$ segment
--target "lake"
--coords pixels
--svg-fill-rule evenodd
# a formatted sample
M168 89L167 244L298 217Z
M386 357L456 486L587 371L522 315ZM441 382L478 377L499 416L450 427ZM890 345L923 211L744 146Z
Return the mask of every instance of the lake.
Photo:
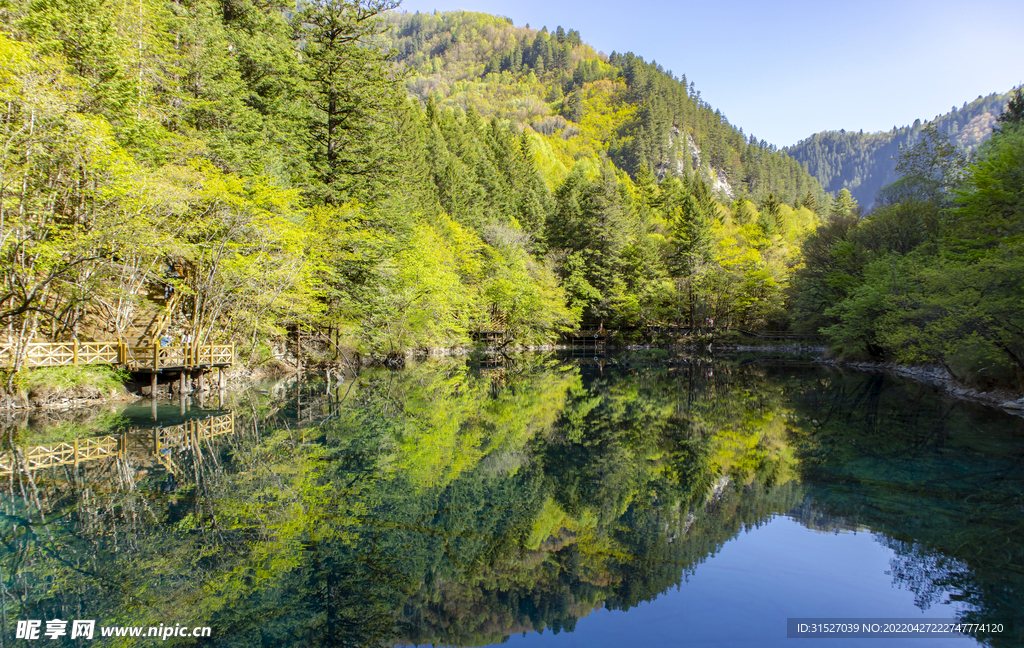
M370 370L329 385L317 375L215 395L203 400L31 415L5 423L0 591L3 645L18 645L34 626L45 645L357 646L549 646L790 645L788 619L992 624L966 636L802 639L795 646L1024 646L1019 617L1024 609L1024 419L946 397L934 389L883 374L843 371L801 359L763 355L691 356L657 350L596 357L545 354L422 362L397 372ZM73 620L95 620L95 638L71 637ZM209 637L181 636L206 626Z

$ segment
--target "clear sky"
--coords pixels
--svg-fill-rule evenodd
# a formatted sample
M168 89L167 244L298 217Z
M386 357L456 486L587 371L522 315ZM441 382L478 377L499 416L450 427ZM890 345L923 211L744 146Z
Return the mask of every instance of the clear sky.
M732 124L781 147L823 130L885 130L934 117L981 95L1006 91L1024 81L1024 0L977 0L973 2L938 0L862 0L857 2L793 0L686 0L637 4L603 0L403 0L400 9L411 13L465 9L509 16L519 26L578 29L583 40L601 52L631 51L695 82L704 100L723 112Z

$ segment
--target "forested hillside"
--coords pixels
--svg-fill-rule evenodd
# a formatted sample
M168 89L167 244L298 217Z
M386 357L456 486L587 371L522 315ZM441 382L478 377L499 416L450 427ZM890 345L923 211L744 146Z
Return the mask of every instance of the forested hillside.
M918 120L911 126L895 127L889 132L872 133L839 131L829 131L816 134L784 150L808 169L823 185L828 192L837 193L845 187L864 208L870 208L874 203L878 190L897 179L896 162L901 149L918 143L923 128L932 125L967 152L975 151L990 134L1011 93L1002 94L994 93L975 100L925 123Z
M0 329L21 350L29 340L123 339L141 314L168 310L172 336L191 332L194 342L233 340L253 359L264 358L289 331L302 330L378 358L429 347L469 344L475 330L506 330L519 345L548 341L577 326L717 322L753 327L784 321L783 298L802 240L833 207L816 182L788 157L734 129L683 81L631 54L598 56L574 32L516 29L504 19L476 14L401 15L382 2L316 2L297 14L242 0L144 1L130 11L109 0L74 0L57 4L12 0L0 12L0 99L4 104L0 173Z
M704 101L692 82L632 53L604 55L582 41L579 32L558 27L552 32L514 26L508 18L468 12L454 12L430 15L393 13L388 18L394 28L387 33L389 43L410 74L407 84L411 93L423 101L434 95L442 106L475 107L485 118L496 117L530 125L532 130L544 136L544 147L551 160L545 170L553 183L562 180L576 161L606 156L635 179L643 166L663 177L669 172L683 177L696 169L727 200L749 198L756 202L771 193L779 200L795 206L810 192L819 204L825 196L817 182L792 159L730 124L724 115Z
M963 382L983 387L1024 387L1024 168L1024 93L1018 88L997 121L995 133L980 146L973 163L950 138L933 125L923 130L919 142L902 153L897 166L898 181L882 190L880 203L867 218L835 217L819 228L804 244L804 262L795 279L794 321L806 329L823 333L840 357L889 360L907 364L937 364Z

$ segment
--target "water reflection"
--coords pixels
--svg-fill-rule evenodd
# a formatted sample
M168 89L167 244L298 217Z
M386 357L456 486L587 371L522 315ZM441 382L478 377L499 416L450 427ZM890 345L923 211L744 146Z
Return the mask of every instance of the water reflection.
M96 618L102 623L210 625L217 645L487 645L521 632L570 631L595 609L630 610L685 582L737 535L785 514L816 531L870 531L890 552L893 585L911 590L921 608L957 601L956 611L969 618L1012 617L1021 606L1022 427L1019 420L943 400L928 390L868 374L845 374L805 364L766 362L761 358L690 358L654 353L595 360L525 356L503 363L430 362L398 372L367 372L345 383L278 383L224 396L219 410L200 407L136 409L104 414L116 433L92 420L93 438L119 437L118 451L102 458L11 470L4 479L2 581L4 637L15 619ZM32 446L66 444L85 428L42 433L21 421L5 432L12 460Z
M948 597L969 611L963 616L975 623L987 618L1014 618L1024 606L1024 437L1024 420L994 410L936 397L929 388L893 381L878 373L865 376L823 376L793 387L794 403L807 416L814 416L813 427L797 429L794 445L798 450L802 480L816 506L873 529L881 543L892 549L891 573L894 585L912 591L919 606L926 609Z

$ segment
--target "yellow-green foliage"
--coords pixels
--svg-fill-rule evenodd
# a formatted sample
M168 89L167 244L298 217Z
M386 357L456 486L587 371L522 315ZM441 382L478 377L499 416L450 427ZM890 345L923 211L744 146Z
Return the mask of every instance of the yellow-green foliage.
M552 147L566 164L582 159L599 160L601 152L605 151L619 130L633 119L637 110L636 106L626 101L627 88L624 82L604 79L583 85L582 93L583 101L582 108L583 116L579 123L572 126L576 133L571 133L564 130L551 136Z
M289 431L277 431L262 437L260 445L236 448L236 460L252 468L232 476L221 475L209 486L215 493L217 504L216 520L218 541L197 545L187 541L198 536L209 523L198 514L185 515L158 544L161 550L141 557L131 564L140 578L172 578L174 573L190 573L188 584L178 588L147 591L144 609L133 610L135 622L156 626L166 616L188 610L191 619L204 619L239 605L254 589L279 581L302 564L302 551L295 551L296 546L336 542L343 545L354 543L360 538L354 529L373 505L368 496L373 485L371 479L353 481L345 487L326 478L328 462L322 447L303 445ZM206 565L228 553L237 558L224 570L209 570Z
M402 251L396 259L396 271L399 289L395 292L393 308L399 319L392 324L395 330L393 337L400 348L432 346L439 342L451 345L466 342L473 323L471 319L476 312L473 292L464 289L463 281L472 286L478 281L481 268L479 254L482 243L475 235L445 217L441 217L437 227L425 222L419 223L414 229L410 247Z
M128 338L143 314L164 306L153 298L173 287L181 308L175 325L191 330L197 341L234 340L255 352L262 339L296 329L341 332L343 341L372 356L468 343L475 329L504 330L519 344L547 343L581 323L637 326L723 317L736 324L761 325L775 316L798 245L815 214L781 203L806 188L808 178L775 152L749 142L672 75L631 55L600 56L572 30L538 31L484 14L387 15L392 33L380 35L373 18L348 25L361 43L331 41L322 24L355 20L335 5L312 3L292 23L278 11L219 11L207 0L185 5L149 0L130 13L108 0L76 0L54 7L16 0L3 13L0 84L9 124L0 153L4 190L0 239L1 327L43 338L65 337L87 323ZM734 190L770 200L770 218L748 203L729 213L689 167L689 136L701 146L705 159L734 183ZM406 89L387 70L394 59L409 72ZM393 59L375 45L396 47Z
M566 307L564 294L554 270L542 260L535 259L521 244L522 231L515 227L494 225L489 231L493 243L489 245L476 233L442 214L431 221L422 220L414 226L407 244L385 268L385 289L377 299L387 321L382 323L377 349L392 345L389 350L464 345L470 343L470 332L477 330L501 330L510 333L520 343L548 343L554 335L570 327L579 314Z
M553 190L565 177L573 166L563 161L555 152L551 138L546 138L530 130L528 134L532 155L538 169L542 174L549 189Z
M794 210L783 204L779 210L785 234L769 236L757 225L760 214L748 200L737 205L720 221L713 222L712 229L715 245L713 256L714 265L703 279L713 312L726 315L728 319L721 323L741 322L753 324L779 317L783 309L784 291L788 285L802 242L818 223L817 215L805 208Z
M18 124L6 148L28 146L32 154L2 156L4 178L24 180L25 193L17 199L6 191L3 196L4 226L22 234L4 237L0 254L19 263L4 265L3 281L25 285L32 296L57 311L80 294L87 294L111 318L110 303L122 309L112 316L116 336L131 319L133 308L152 277L171 258L192 270L179 285L180 294L195 297L190 326L199 340L267 325L273 333L275 323L313 315L319 312L311 265L305 259L309 245L298 191L281 188L268 178L227 173L203 157L204 143L166 132L154 123L140 124L159 136L152 145L160 161L147 160L124 145L123 124L114 125L107 116L84 110L80 80L64 75L64 62L55 54L44 58L27 45L0 35L0 51L6 62L0 87ZM78 211L71 216L49 211L49 202L42 200L46 183L67 183L70 176L89 178L68 186Z
M420 375L420 379L403 381L405 391L400 394L403 405L395 429L396 456L393 464L411 483L421 488L443 486L477 465L481 459L491 453L506 452L521 452L525 443L535 436L549 431L563 408L567 392L580 381L575 372L551 371L522 381L522 389L503 389L495 399L487 396L491 388L489 381L471 377L464 363L460 363L442 374L432 366L415 367L409 370ZM496 376L493 378L517 382L514 377Z
M827 201L821 187L801 166L762 141L747 138L709 105L682 79L629 53L604 56L582 42L578 33L559 30L551 34L513 25L510 20L468 12L426 14L391 14L386 40L394 48L399 67L410 72L406 88L422 102L433 96L442 106L474 107L481 115L528 124L546 137L563 139L563 163L586 156L596 159L606 154L634 177L642 167L653 168L661 165L691 172L689 137L702 150L702 164L726 176L739 192L749 192L760 198L770 192L793 204L810 192L822 206ZM628 89L628 97L606 90L608 84Z

